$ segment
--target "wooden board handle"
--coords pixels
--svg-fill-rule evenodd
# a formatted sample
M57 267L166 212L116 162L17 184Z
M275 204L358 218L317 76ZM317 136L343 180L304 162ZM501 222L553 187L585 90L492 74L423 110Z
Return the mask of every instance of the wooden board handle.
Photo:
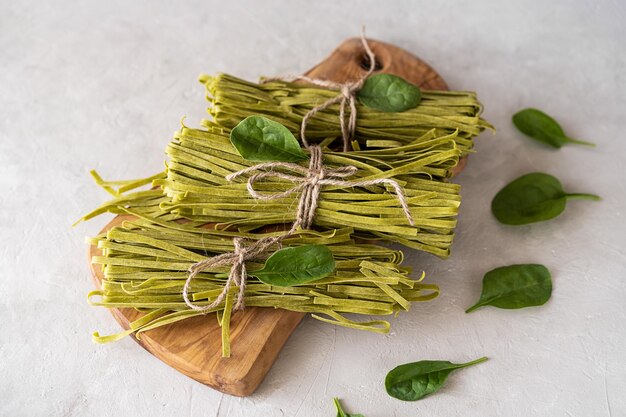
M398 47L379 41L368 39L368 43L376 57L375 71L380 72L394 74L402 77L423 89L438 90L448 90L448 86L438 73L433 70L429 65L412 54ZM352 38L345 41L337 48L323 61L308 71L307 75L314 78L326 79L341 83L357 79L363 75L369 67L369 59L365 52L360 38Z

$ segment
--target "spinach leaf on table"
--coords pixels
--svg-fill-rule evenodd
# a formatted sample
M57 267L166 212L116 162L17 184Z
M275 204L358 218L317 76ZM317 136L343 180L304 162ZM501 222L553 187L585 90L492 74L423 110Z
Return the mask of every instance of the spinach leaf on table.
M414 401L422 399L426 396L438 391L443 385L452 371L471 366L486 361L486 356L473 361L461 364L455 364L448 361L435 361L427 360L400 365L389 372L385 379L385 387L388 394L393 397L405 401Z
M545 304L551 296L552 288L551 274L545 266L537 264L521 264L496 268L484 275L482 292L479 301L465 311L469 313L483 306L492 306L505 309L516 309L533 306L537 306Z
M567 136L558 122L545 113L537 109L531 108L527 108L516 113L512 118L513 123L521 132L534 139L555 148L561 148L564 144L571 143L589 146L595 146L595 144L589 142L573 139Z
M601 200L598 196L592 194L574 193L566 193L557 178L543 173L532 173L520 177L513 181L498 192L492 201L491 208L493 213L497 220L504 224L511 225L521 225L548 220L558 216L564 211L567 200L574 198L596 200Z

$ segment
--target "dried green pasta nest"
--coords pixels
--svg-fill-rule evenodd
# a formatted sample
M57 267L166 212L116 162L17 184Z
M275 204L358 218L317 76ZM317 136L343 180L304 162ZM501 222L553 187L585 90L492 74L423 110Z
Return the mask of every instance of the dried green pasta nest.
M473 138L486 129L494 128L480 116L483 109L474 92L462 91L429 91L423 90L420 105L402 112L383 112L357 103L356 140L352 143L355 150L370 148L389 149L415 142L433 128L439 136L458 131L455 141L462 154L467 154L473 147ZM216 123L227 128L233 128L244 118L251 115L263 115L284 125L297 135L304 115L327 100L338 95L337 91L312 86L304 84L275 81L264 83L249 82L230 75L221 73L214 76L202 75L199 81L205 85L210 106L208 111ZM309 120L306 135L309 141L320 142L341 137L339 117L339 104L319 112Z
M102 255L93 258L93 263L102 265L104 277L101 288L90 293L89 298L92 305L110 308L131 307L146 314L132 324L128 331L106 336L94 335L94 340L100 343L111 342L134 332L139 339L142 332L206 313L188 309L182 297L182 289L188 275L186 271L194 263L209 257L233 251L233 236L243 237L251 241L283 232L259 233L228 232L208 229L195 223L183 223L166 220L155 221L129 210L130 214L137 215L136 220L124 222L122 226L113 228L106 233L87 241L102 250ZM265 284L253 277L249 277L245 290L245 305L251 307L281 308L292 311L312 313L314 318L337 325L380 333L388 333L390 325L383 319L356 321L344 315L386 316L408 310L411 303L434 299L439 293L437 285L421 283L424 274L417 280L409 278L410 268L401 265L403 254L399 251L371 244L358 243L352 238L353 229L346 227L323 231L303 230L282 242L287 246L324 244L331 250L335 260L336 269L332 274L320 280L303 285L280 287ZM223 289L228 269L223 267L201 272L192 285L191 297L195 305L208 305ZM229 355L229 326L233 296L239 290L235 285L224 301L209 312L218 312L218 321L223 330L223 355ZM263 259L246 264L250 272L262 267Z
M455 166L461 154L456 145L457 132L438 137L435 130L430 130L417 140L400 148L390 149L343 152L324 151L324 164L330 168L345 165L356 166L358 170L351 180L392 178L403 186L416 226L409 225L395 194L382 185L350 188L324 187L321 193L314 223L318 229L352 227L357 237L393 242L434 254L443 258L449 256L460 200L460 185L431 179L445 177L451 167ZM214 124L207 123L204 130L182 127L165 150L169 157L166 171L149 178L153 185L162 188L119 195L87 215L84 220L107 211L119 214L125 211L119 207L128 207L147 216L169 215L171 219L182 218L201 223L218 223L217 227L224 230L251 231L269 224L293 223L299 194L295 193L287 197L268 201L257 200L249 194L244 181L229 182L225 176L256 164L242 158L229 140L228 131ZM280 178L272 178L254 185L259 192L276 193L293 187L293 183ZM101 185L110 189L110 185L98 178ZM145 180L130 184L137 185L149 182ZM131 185L123 184L124 190L128 190Z

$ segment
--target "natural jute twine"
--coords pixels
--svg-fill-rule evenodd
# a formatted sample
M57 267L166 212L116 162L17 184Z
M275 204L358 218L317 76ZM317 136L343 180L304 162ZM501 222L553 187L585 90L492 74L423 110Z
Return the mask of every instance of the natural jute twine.
M331 89L340 90L339 94L307 112L303 118L301 123L300 136L301 140L305 147L310 147L306 135L306 127L310 118L311 118L317 113L339 102L340 106L339 117L343 141L343 151L346 152L350 150L351 145L356 129L357 114L356 101L356 94L363 86L368 77L374 72L376 63L375 56L366 39L363 28L361 36L361 41L365 51L369 59L369 68L360 78L352 82L340 83L327 80L311 78L305 75L294 75L268 78L263 80L264 83L275 81L293 82L298 80L305 81L311 84ZM346 123L346 109L349 105L350 111L348 120Z

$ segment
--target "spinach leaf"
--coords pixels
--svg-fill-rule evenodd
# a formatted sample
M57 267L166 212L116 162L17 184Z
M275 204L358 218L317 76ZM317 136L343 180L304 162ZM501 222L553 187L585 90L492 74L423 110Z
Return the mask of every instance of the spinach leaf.
M551 274L545 266L537 264L521 264L497 268L484 275L482 292L480 298L476 304L465 311L469 313L483 306L489 305L505 309L516 309L533 306L543 305L549 300L552 290Z
M574 193L565 193L558 179L550 175L542 173L532 173L520 177L513 181L498 192L492 201L491 208L494 215L501 223L509 225L521 225L548 220L558 216L564 211L567 199L577 198L581 199L600 200L598 196L590 194Z
M338 398L334 398L333 400L337 410L337 417L365 417L361 414L351 414L347 413L343 410Z
M518 112L513 116L512 120L515 126L523 133L532 138L555 148L561 148L564 144L571 143L579 144L589 146L596 146L595 144L588 142L574 139L567 137L559 124L551 117L545 113L537 109L532 108L528 108Z
M268 258L263 268L259 270L247 272L248 274L256 277L261 281L267 284L282 287L298 285L324 278L334 271L335 267L335 262L332 252L324 245L306 245L304 246L283 248L277 251Z
M365 105L371 108L384 112L401 112L415 107L421 102L421 91L418 87L397 76L389 74L378 74L368 77L363 86L358 93L359 100Z
M252 161L271 161L294 162L309 158L302 149L298 141L290 131L281 124L261 116L249 116L243 120L236 126L232 130L230 134L230 140L243 158Z
M461 364L455 364L448 361L431 361L427 360L401 365L395 368L388 373L385 379L385 387L388 394L393 397L405 401L416 401L439 390L445 382L451 372L457 369L468 367L486 361L486 356L473 361Z

